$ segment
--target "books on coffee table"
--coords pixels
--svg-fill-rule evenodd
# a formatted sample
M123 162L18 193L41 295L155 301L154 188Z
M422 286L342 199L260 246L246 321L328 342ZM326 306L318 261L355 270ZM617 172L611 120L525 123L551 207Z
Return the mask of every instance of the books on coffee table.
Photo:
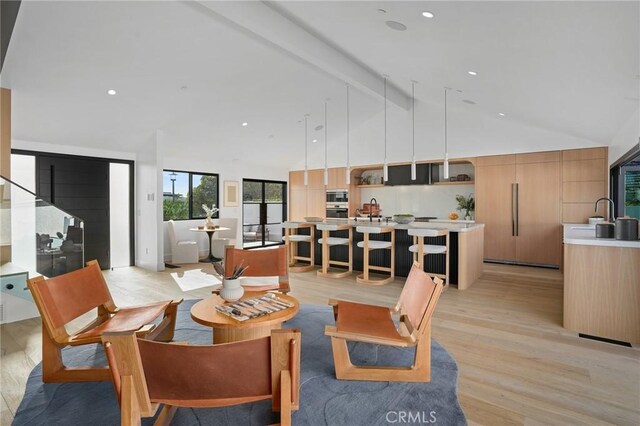
M287 301L269 293L261 297L247 299L221 305L216 305L215 310L238 321L245 321L251 319L256 318L293 307L295 306Z

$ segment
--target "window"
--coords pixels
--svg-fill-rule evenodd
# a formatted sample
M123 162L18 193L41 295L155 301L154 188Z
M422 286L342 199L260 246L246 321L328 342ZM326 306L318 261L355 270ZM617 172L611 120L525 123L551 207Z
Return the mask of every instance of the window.
M163 170L163 219L166 221L171 219L176 220L198 219L205 218L206 214L202 208L202 204L213 205L219 208L219 178L217 174L197 173L169 170ZM212 216L218 218L218 212Z

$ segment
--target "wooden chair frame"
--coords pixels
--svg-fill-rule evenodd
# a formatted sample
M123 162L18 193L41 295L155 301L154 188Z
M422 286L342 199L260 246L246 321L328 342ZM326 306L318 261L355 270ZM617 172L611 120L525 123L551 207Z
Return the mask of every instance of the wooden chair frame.
M332 345L336 377L340 380L390 381L411 382L429 382L431 370L431 318L443 289L442 279L434 278L435 287L417 325L412 323L405 309L404 290L395 306L391 308L379 307L373 308L389 312L389 322L392 314L399 314L400 318L397 330L398 336L393 338L341 331L335 326L326 326L325 335L330 336ZM400 347L415 347L414 364L409 367L372 366L356 366L351 361L347 345L347 341L352 341ZM340 301L330 299L329 304L333 307L336 320L340 314ZM418 263L414 262L408 281L413 273L425 274L430 279L419 267Z
M283 226L285 232L284 239L288 252L287 254L290 272L304 272L312 270L315 268L315 226L310 224L299 224L297 227L289 226L285 223ZM298 255L298 244L306 241L299 241L291 240L291 236L298 235L297 230L302 228L309 228L310 236L310 240L307 242L310 247L310 255L307 257ZM299 260L310 263L307 265L298 265L297 260Z
M138 325L137 335L150 339L171 341L173 337L178 306L183 299L162 302L144 306L118 308L112 298L97 261L93 260L88 262L85 268L49 279L39 276L29 280L28 285L42 318L42 357L43 383L58 382L111 381L111 376L107 366L89 367L68 367L64 365L61 351L64 347L97 343L101 342L101 329L106 327L112 318L123 319L129 328L135 322L137 313L144 315L145 319L165 313L162 320L158 325L145 321ZM50 293L50 281L55 281L58 285L64 281L69 286L93 286L89 292L84 289L84 293L73 293L85 295L91 292L91 300L78 300L72 296L66 300L70 303L66 306L55 303L55 299ZM66 328L67 324L97 307L97 317L77 332L69 334Z
M390 266L388 267L370 265L369 259L371 250L378 250L375 248L371 248L369 243L370 241L370 234L373 232L363 232L363 273L356 276L356 282L358 283L372 285L383 285L394 281L395 277L395 228L389 226L387 227L382 227L375 233L380 234L390 233L391 235L390 247L382 250L390 250ZM391 276L381 279L370 277L370 270L371 271L388 272Z
M433 278L438 277L444 280L445 285L445 289L449 287L450 259L450 233L447 229L443 231L439 231L431 237L435 237L446 236L446 241L445 245L446 249L445 256L445 274L432 273L425 270L425 264L424 257L430 255L430 253L425 253L424 248L425 244L424 243L426 236L421 236L413 235L413 244L418 246L417 252L414 252L412 257L414 262L418 262L422 270L428 273Z
M179 377L177 382L184 380L194 384L199 397L193 398L193 389L190 397L183 398L179 396L181 389L164 388L166 382L150 380L146 375L139 344L134 331L114 333L105 333L102 338L113 376L113 380L121 410L121 426L139 425L142 417L152 417L163 406L154 425L169 425L178 407L217 407L230 406L272 398L272 409L280 412L282 425L291 425L291 412L296 411L299 407L301 333L298 329L272 330L271 336L261 339L269 339L270 365L261 367L270 369L271 385L270 390L258 395L236 395L220 397L204 386L201 391L198 384L213 381L220 382L220 375L208 378L207 373L193 370L180 372L178 365L166 366L166 373L171 375L171 369ZM161 350L172 353L171 359L188 359L190 363L198 365L198 360L194 359L190 349L198 348L198 358L202 358L201 362L218 362L225 365L226 359L215 359L220 354L229 354L226 349L233 349L230 345L241 345L252 342L259 343L254 340L247 342L238 342L216 345L192 346L185 344L152 342ZM250 351L241 351L242 356L255 358L255 354ZM231 381L237 380L233 371L229 371L229 377L221 379ZM154 400L150 395L150 391L162 397ZM170 394L170 399L164 398Z
M244 260L244 266L250 266L243 275L245 277L255 277L278 276L278 284L259 286L243 286L246 291L270 291L274 290L285 294L290 291L286 247L282 246L273 249L257 250L248 250L238 249L232 246L226 246L224 263L225 271L225 275L230 276L234 267ZM213 293L219 292L219 290L214 290Z
M353 252L352 248L353 240L353 226L349 225L335 225L330 229L322 229L322 236L323 241L322 246L322 265L321 269L317 271L317 276L328 278L340 278L350 276L353 270ZM346 245L348 249L348 262L332 260L330 256L330 250L332 246L327 243L327 242L330 237L330 232L335 231L343 231L348 229L348 237L349 243ZM333 265L338 266L347 266L348 270L341 272L332 272L328 269Z

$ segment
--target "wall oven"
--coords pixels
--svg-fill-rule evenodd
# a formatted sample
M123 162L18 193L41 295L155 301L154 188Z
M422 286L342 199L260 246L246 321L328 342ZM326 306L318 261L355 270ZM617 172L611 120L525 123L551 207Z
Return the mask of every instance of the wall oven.
M326 218L348 218L348 203L327 203L326 208Z
M348 203L348 190L344 189L345 190L332 190L326 191L326 204L344 203Z

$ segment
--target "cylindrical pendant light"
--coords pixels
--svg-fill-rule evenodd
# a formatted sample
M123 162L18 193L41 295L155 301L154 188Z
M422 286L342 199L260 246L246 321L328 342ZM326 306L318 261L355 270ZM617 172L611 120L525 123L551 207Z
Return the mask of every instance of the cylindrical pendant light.
M447 129L447 93L448 89L445 87L444 98L444 141L445 145L444 168L444 179L447 180L449 179L449 163L448 152Z
M345 177L346 185L350 185L351 181L350 176L350 139L349 130L350 132L349 123L349 109L350 105L349 104L349 84L346 84L346 129L347 147L347 151Z
M327 161L328 157L328 142L327 137L328 133L327 126L327 105L328 99L326 99L324 103L324 118L325 148L325 152L324 175L324 185L326 186L329 184L328 180L328 165Z
M388 174L387 151L387 80L388 76L384 74L384 155L383 172L383 176L384 182L388 182Z
M417 82L412 80L412 152L411 175L411 180L416 180L417 176L416 169L415 144L415 83Z
M304 180L304 185L308 187L308 160L307 162L308 154L308 145L307 147L308 138L307 133L308 135L308 120L309 114L305 114L304 117L304 126L305 130L304 134L305 134L304 138L305 138L304 142L305 150L305 159Z

